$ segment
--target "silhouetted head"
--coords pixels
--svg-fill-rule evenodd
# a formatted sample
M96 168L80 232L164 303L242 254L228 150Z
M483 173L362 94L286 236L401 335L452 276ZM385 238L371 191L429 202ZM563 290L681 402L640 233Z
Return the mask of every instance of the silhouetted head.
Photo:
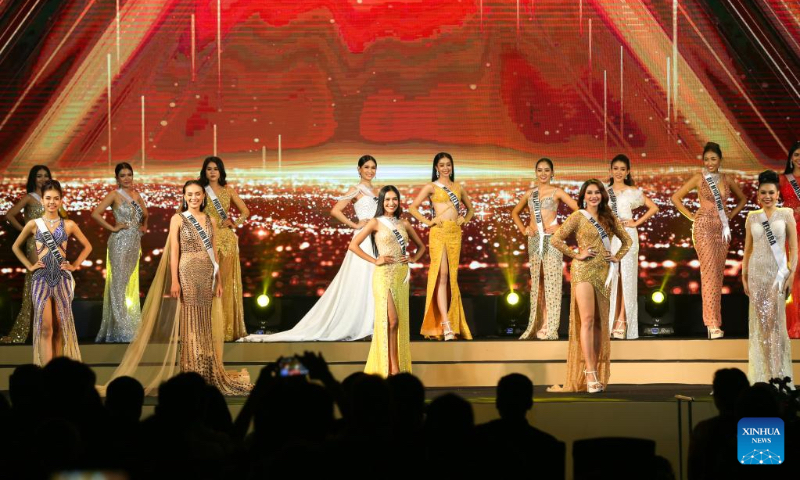
M166 420L178 423L200 422L204 417L204 412L207 398L205 389L206 385L205 381L201 375L195 372L183 372L169 379L161 384L158 389L158 404L155 409L157 416Z
M721 369L715 372L713 383L713 390L714 402L718 410L724 414L732 414L736 403L736 399L743 390L749 387L749 382L746 376L741 370L733 368Z
M525 375L514 373L502 377L498 383L496 394L496 406L501 418L515 418L524 417L527 411L531 409L533 405L533 384Z
M396 425L403 429L416 429L421 426L424 418L425 404L425 391L422 382L416 377L409 373L401 373L396 375L390 376L387 380L395 405L395 411Z
M123 376L114 379L107 387L105 404L106 408L114 417L131 422L138 422L141 417L144 398L144 389L141 383L133 377Z
M41 404L44 388L44 379L42 367L32 364L17 366L9 378L9 396L14 409L27 409Z
M471 404L460 396L452 393L448 393L434 399L428 407L425 425L425 430L429 438L439 439L446 438L463 440L469 435L474 426L474 416Z

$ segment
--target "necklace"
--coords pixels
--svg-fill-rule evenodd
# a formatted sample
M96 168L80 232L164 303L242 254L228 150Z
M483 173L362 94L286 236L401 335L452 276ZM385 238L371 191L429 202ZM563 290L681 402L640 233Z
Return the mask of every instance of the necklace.
M61 218L52 219L44 218L51 226L56 224L60 219Z

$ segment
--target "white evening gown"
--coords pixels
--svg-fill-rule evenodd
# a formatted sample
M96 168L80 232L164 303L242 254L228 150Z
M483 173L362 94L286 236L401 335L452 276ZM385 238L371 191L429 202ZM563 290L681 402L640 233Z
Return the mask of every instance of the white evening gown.
M312 341L347 341L358 340L373 334L374 323L374 301L372 291L372 278L374 267L372 263L364 261L348 249L339 271L317 303L292 329L273 334L263 335L251 334L237 341L242 342L289 342ZM363 196L354 205L357 217L361 220L374 218L377 204L373 197ZM369 237L360 245L363 250L369 253L373 252L371 239Z
M626 339L638 339L638 268L639 246L639 235L636 228L625 228L626 231L631 238L632 242L630 249L620 262L620 276L613 279L610 290L609 331L613 330L616 319L615 314L617 306L618 280L622 278L622 285L627 328ZM626 190L617 194L617 210L620 220L629 220L633 219L632 211L644 205L644 195L640 189L635 188ZM616 236L612 239L611 250L612 254L616 254L622 244Z

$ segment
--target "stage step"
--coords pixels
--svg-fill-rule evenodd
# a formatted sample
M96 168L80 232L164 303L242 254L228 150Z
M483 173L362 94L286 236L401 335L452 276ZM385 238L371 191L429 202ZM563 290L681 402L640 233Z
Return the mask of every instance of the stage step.
M514 372L526 374L538 385L561 383L564 378L567 340L551 341L478 340L474 341L442 342L420 341L411 344L414 373L422 379L427 387L493 387L501 376ZM697 340L693 339L644 339L612 342L612 357L611 384L710 384L715 370L722 368L737 368L747 371L748 343L746 339ZM370 344L361 342L225 343L225 364L230 368L248 368L254 379L263 365L280 357L301 354L305 351L322 352L336 378L342 379L353 372L362 371ZM112 373L127 348L127 344L82 344L81 349L83 360L95 370L101 383L105 382ZM17 365L30 363L32 356L31 345L2 345L0 351L0 390L8 389L8 377ZM795 379L800 373L800 340L791 340Z

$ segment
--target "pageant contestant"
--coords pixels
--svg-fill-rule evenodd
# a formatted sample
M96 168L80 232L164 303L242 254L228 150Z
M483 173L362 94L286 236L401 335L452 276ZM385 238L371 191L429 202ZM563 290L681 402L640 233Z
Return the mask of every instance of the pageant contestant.
M426 249L418 235L406 220L401 220L400 194L394 186L388 185L380 190L375 218L369 221L350 242L349 249L364 260L375 265L372 281L372 289L374 297L374 333L365 369L366 373L387 376L403 372L411 372L411 360L409 338L409 261L416 262L422 257ZM413 258L409 259L407 248L409 237L416 245L416 251ZM371 256L362 246L366 240L370 240Z
M529 325L520 338L525 341L534 337L541 340L557 340L561 309L563 256L561 252L550 245L550 237L558 228L557 211L560 204L566 204L573 212L578 210L577 203L561 189L551 185L554 174L554 166L549 158L541 158L535 165L537 185L522 196L512 212L512 219L522 234L528 236L528 250L531 276L530 309ZM531 217L529 226L525 226L520 217L520 212L527 206Z
M44 365L57 356L66 356L77 360L81 359L72 311L72 302L74 295L74 282L72 274L90 254L92 247L75 222L62 217L61 211L63 192L58 181L49 181L42 186L42 201L45 212L42 217L28 222L13 245L12 249L19 260L32 273L31 290L33 310L33 362L37 365ZM83 247L77 258L71 263L66 260L66 248L70 236L74 236ZM31 262L22 250L22 245L30 235L34 237L37 259L35 263Z
M763 208L748 213L746 223L746 234L742 278L744 289L750 300L749 315L749 378L751 383L766 382L773 378L793 377L791 355L791 346L785 323L785 302L794 280L798 251L796 224L792 208L777 208L779 197L779 179L776 172L768 170L758 175L758 203Z
M348 250L343 260L339 271L312 309L292 329L269 335L250 335L241 341L252 342L299 341L346 341L357 340L373 334L374 310L372 286L373 263L363 261ZM371 155L364 155L358 161L358 174L361 181L350 189L344 196L340 197L331 211L331 216L358 232L375 216L378 198L372 181L376 174L377 162ZM342 212L352 202L357 218L352 221ZM367 238L361 245L363 251L372 252L371 243Z
M579 193L578 203L583 209L571 214L551 238L551 244L565 255L573 259L571 267L571 299L567 372L564 385L550 387L547 391L586 391L596 393L603 392L610 376L610 343L608 331L609 287L613 278L617 275L619 263L631 247L631 240L623 225L613 214L608 204L608 195L602 183L596 179L590 179L583 184ZM564 242L574 232L579 251L575 252ZM616 254L611 253L612 234L620 239L621 245Z
M221 300L221 309L215 309L214 314L223 316L214 320L214 325L223 329L224 341L234 341L247 335L244 322L243 303L243 294L238 239L234 230L243 224L250 215L249 210L233 188L227 185L224 162L219 157L207 157L204 162L200 174L200 182L206 193L206 205L203 212L209 216L217 228L216 251L222 283L225 287ZM231 202L235 205L240 214L236 221L232 220L230 214Z
M457 280L462 237L461 226L470 221L474 212L469 196L463 186L455 182L453 159L449 153L441 152L434 157L433 163L432 182L424 186L409 208L410 213L419 221L431 227L429 239L431 261L429 270L425 311L421 332L426 338L450 340L472 338L466 321ZM430 221L417 210L425 199L430 201L435 216ZM466 215L462 217L459 212L462 202L466 208Z
M700 264L701 284L701 293L703 305L703 320L708 330L708 339L723 338L721 311L721 291L723 282L724 268L731 236L729 220L737 215L745 206L746 199L740 187L726 175L719 172L723 157L719 145L709 141L703 149L703 171L696 174L671 197L672 202L680 213L693 222L693 239ZM683 198L693 189L698 189L700 208L693 214L683 204ZM737 206L728 213L725 204L731 191L737 199Z
M139 261L141 250L141 237L146 233L148 214L146 205L140 194L133 189L133 167L124 161L115 167L115 176L118 188L107 195L92 213L92 218L104 228L111 232L108 239L106 285L105 285L102 322L95 342L100 343L127 343L132 340L139 326L141 317L139 291ZM104 219L103 214L111 205L116 224L112 225Z
M784 207L791 208L794 214L795 223L800 227L800 141L796 141L789 151L785 171L780 181L780 191ZM790 338L800 338L800 298L796 302L795 299L800 293L800 277L795 275L794 280L795 284L791 286L793 294L791 299L786 305L786 320L788 332Z
M41 190L44 184L52 178L49 168L43 165L34 165L29 172L26 187L27 194L20 199L6 214L5 218L17 231L22 231L25 223L41 217L44 213L44 207L42 203ZM21 309L8 335L0 338L0 343L24 343L28 338L32 321L31 284L31 272L27 271L25 275ZM30 236L26 243L25 250L30 263L36 262L36 249L34 236ZM19 222L16 217L22 211L23 224Z
M637 228L658 212L658 207L638 188L634 187L634 182L630 173L631 168L629 159L624 153L613 158L610 165L611 173L608 190L609 204L613 212L620 220L632 240L631 248L620 262L620 276L613 279L610 292L609 324L612 338L619 339L638 339L638 277L639 245ZM632 211L644 206L648 210L635 221ZM616 254L621 245L620 239L615 237L612 241L612 253Z
M123 376L133 376L142 383L148 395L155 393L160 383L174 375L176 364L181 372L197 372L211 385L215 386L225 395L247 395L252 388L246 376L225 372L212 327L212 299L224 294L216 256L216 240L219 228L209 215L203 213L207 200L204 188L198 180L190 180L184 184L180 211L172 217L166 246L143 307L141 326L111 379Z

